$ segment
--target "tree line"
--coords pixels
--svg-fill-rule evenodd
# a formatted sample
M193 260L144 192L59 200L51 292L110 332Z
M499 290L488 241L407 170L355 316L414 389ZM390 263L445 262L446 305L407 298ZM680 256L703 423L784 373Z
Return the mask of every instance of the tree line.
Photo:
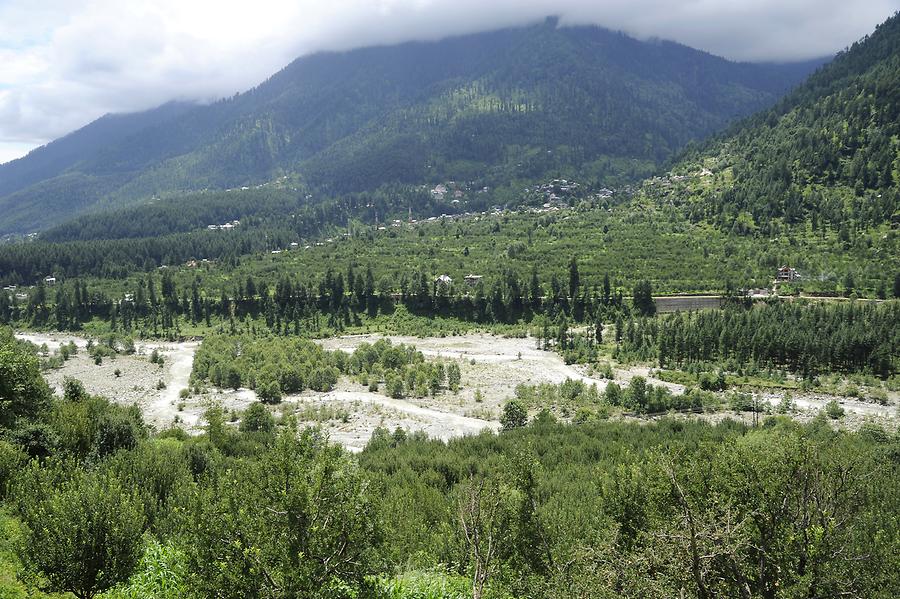
M209 326L224 324L231 333L246 319L264 321L267 329L277 334L307 334L326 325L339 331L366 316L390 313L400 304L416 315L449 317L469 322L490 323L528 322L539 316L555 321L562 316L578 322L591 322L633 309L640 315L654 312L651 283L642 280L636 284L630 303L625 301L625 291L606 274L599 286L589 287L581 282L576 258L572 257L566 273L552 274L548 284L542 282L535 267L527 278L510 269L488 281L479 280L474 286L449 285L424 272L404 273L392 282L382 278L377 285L371 266L362 271L349 267L346 274L329 268L321 278L303 281L284 275L273 284L252 277L237 281L231 289L212 290L202 287L198 277L188 286L179 286L168 269L158 278L152 273L138 279L129 296L113 299L101 292L91 291L83 281L62 282L51 289L41 281L22 304L6 293L0 293L0 323L26 322L34 326L53 326L60 330L77 330L86 322L96 317L109 323L111 330L155 336L178 334L181 322Z
M900 350L900 302L870 303L866 302L814 303L778 301L751 308L732 307L724 310L674 314L652 319L629 319L616 336L621 340L620 355L658 361L661 367L678 367L703 362L727 365L730 372L750 366L775 369L784 368L810 378L822 372L867 372L886 378L897 372Z

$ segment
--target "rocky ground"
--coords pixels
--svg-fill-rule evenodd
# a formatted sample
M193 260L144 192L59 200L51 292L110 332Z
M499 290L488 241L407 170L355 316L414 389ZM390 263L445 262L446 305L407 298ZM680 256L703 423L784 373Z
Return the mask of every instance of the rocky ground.
M557 354L536 349L535 339L504 338L481 334L436 338L389 337L395 343L413 344L429 359L455 360L460 366L463 386L457 394L445 392L435 397L397 400L372 392L349 380L343 380L329 393L306 392L286 397L276 412L295 414L302 422L321 425L334 440L354 451L363 448L375 427L423 431L432 437L445 439L497 428L502 404L514 395L517 384L559 383L570 377L604 388L608 381L588 374L586 368L565 364ZM218 402L237 419L238 414L257 398L252 390L204 390L202 394L181 398L181 391L188 388L193 356L200 342L192 341L177 343L139 342L134 355L120 355L97 366L84 350L87 339L59 334L21 333L17 335L53 352L63 343L74 341L81 351L59 369L46 372L48 382L60 392L65 377L80 378L89 392L107 397L119 403L140 405L147 421L160 429L174 424L197 433L205 409L212 402ZM889 394L888 405L820 394L794 392L795 417L803 421L815 417L829 401L837 399L847 413L841 424L853 428L869 419L895 426L898 416L897 393ZM624 386L635 376L644 376L653 385L664 385L676 393L684 392L683 386L654 379L648 367L615 368L615 381ZM351 352L362 343L377 341L378 334L331 338L320 342L325 349ZM773 407L782 401L783 393L767 392L758 396ZM702 416L714 420L729 416L747 419L751 416L722 413ZM163 366L151 363L149 357L154 348L163 358Z

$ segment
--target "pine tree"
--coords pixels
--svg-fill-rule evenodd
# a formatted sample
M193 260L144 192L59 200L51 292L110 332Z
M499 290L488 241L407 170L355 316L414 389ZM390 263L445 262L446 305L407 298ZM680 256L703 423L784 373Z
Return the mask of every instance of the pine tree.
M580 279L576 257L572 255L569 266L569 297L573 299L577 296L580 285Z

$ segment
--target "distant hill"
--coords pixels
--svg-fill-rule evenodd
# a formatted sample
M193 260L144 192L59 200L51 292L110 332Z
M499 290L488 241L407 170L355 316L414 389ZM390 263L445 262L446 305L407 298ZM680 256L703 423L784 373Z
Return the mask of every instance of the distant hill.
M124 115L110 114L104 116L87 126L46 145L36 149L23 158L0 165L0 196L6 195L62 173L83 161L86 156L91 156L111 145L118 144L131 135L182 115L194 106L183 103L170 103L148 111Z
M0 166L0 235L39 230L83 213L140 202L149 197L208 188L221 189L261 183L288 174L299 174L307 184L333 195L376 188L384 184L476 179L501 184L514 180L533 180L549 174L566 173L607 183L636 180L653 171L691 140L702 139L734 120L771 105L815 68L816 63L773 65L738 64L674 43L641 41L597 27L559 28L553 19L539 25L419 43L319 54L299 59L251 91L207 106L172 104L140 114L105 117L14 162Z
M827 228L838 231L844 243L865 242L865 231L900 223L900 15L893 16L864 39L849 48L770 109L750 117L704 145L682 157L665 180L648 183L647 194L668 205L683 206L694 221L707 220L735 233L777 236L783 228L807 223L814 232L821 233ZM882 234L896 246L896 230Z

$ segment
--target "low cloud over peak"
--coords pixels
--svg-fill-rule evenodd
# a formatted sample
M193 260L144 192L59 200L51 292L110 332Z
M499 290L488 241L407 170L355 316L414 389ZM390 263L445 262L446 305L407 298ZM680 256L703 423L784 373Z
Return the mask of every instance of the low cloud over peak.
M321 50L341 50L413 40L427 40L537 22L549 14L559 15L561 26L594 24L624 31L637 37L669 39L736 60L767 61L801 60L832 54L868 33L900 7L900 0L869 0L863 4L836 0L692 0L684 3L665 0L357 0L257 0L251 3L224 3L219 0L45 0L38 9L31 0L7 0L0 4L0 143L0 162L16 157L36 145L50 141L106 113L141 110L172 100L210 100L252 87L296 57Z

